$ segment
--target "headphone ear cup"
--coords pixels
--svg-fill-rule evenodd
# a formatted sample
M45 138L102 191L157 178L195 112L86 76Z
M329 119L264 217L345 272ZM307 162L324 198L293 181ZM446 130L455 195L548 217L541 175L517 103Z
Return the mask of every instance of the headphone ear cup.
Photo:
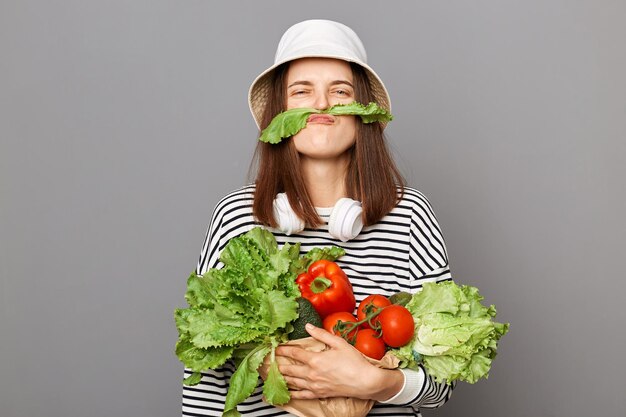
M344 242L353 239L360 234L363 227L362 214L362 207L360 202L347 198L341 198L336 203L331 212L329 220L329 233L334 237Z
M289 203L286 193L280 193L276 195L273 204L274 217L278 224L278 229L287 235L291 235L293 233L298 233L304 230L305 223L296 215Z

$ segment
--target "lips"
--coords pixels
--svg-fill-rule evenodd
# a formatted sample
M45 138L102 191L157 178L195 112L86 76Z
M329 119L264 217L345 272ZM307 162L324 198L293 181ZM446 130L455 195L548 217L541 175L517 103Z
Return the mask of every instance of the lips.
M334 124L335 120L334 116L326 114L311 114L307 120L307 123L312 124L325 124L327 125Z

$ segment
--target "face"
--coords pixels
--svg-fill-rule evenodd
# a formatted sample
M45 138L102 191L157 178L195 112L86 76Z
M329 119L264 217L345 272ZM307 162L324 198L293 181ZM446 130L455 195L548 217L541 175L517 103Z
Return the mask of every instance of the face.
M287 109L307 107L323 110L337 104L349 104L355 100L352 72L350 65L346 62L341 60L322 58L305 58L291 62L287 71L286 84ZM356 134L356 116L346 116L317 115L313 114L309 118L306 127L292 137L298 152L304 157L316 159L329 159L342 158L355 142Z

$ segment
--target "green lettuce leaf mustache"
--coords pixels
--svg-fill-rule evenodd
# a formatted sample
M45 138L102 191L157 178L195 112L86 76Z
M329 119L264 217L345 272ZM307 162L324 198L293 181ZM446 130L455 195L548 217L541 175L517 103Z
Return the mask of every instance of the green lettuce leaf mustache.
M392 120L392 115L385 109L372 102L366 106L358 102L354 102L349 104L342 104L333 106L325 110L320 110L312 108L294 108L278 114L262 132L259 140L266 143L275 144L280 143L283 138L291 137L306 127L308 117L312 114L349 115L359 115L364 123L383 122L388 122Z

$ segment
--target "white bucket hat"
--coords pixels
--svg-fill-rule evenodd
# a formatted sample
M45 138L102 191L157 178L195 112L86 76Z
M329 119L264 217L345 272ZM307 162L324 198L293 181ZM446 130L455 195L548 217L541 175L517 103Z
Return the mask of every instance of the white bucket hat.
M275 57L274 64L259 75L251 85L248 96L250 109L257 125L259 128L271 89L272 72L280 65L286 62L301 58L316 57L333 58L355 63L363 67L368 78L371 90L377 104L391 113L391 105L389 95L381 79L367 64L367 58L365 48L356 33L348 27L340 23L328 20L306 20L290 27L283 35L279 43Z

